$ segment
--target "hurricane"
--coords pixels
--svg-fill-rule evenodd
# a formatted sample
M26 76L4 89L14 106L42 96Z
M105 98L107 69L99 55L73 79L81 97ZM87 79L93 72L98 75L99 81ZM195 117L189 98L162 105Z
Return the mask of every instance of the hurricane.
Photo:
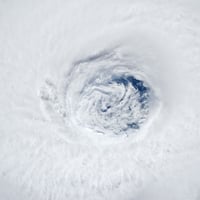
M5 200L119 200L196 200L200 198L199 160L200 146L200 103L200 70L199 66L200 60L200 4L195 0L189 2L185 0L165 1L154 0L150 1L142 0L92 1L88 0L74 1L55 0L29 1L22 0L17 2L9 0L0 2L0 120L0 199Z

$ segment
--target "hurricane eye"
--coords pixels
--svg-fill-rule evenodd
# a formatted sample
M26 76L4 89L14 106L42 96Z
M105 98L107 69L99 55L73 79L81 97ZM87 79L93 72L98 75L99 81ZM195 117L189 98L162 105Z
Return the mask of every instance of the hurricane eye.
M138 132L145 124L148 121L152 103L155 96L153 90L141 74L141 72L139 77L139 71L131 64L122 59L113 59L113 52L112 56L98 55L80 62L76 62L70 74L67 78L66 95L66 109L68 112L69 119L78 126L91 129L93 131L115 136L118 135L129 135Z

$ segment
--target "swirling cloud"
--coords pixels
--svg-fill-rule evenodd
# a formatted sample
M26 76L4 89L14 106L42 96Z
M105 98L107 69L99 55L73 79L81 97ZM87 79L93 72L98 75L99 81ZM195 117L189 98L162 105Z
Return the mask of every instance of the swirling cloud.
M198 4L194 1L189 5L184 1L143 1L93 2L85 0L77 2L58 0L60 1L23 1L16 3L10 1L0 2L0 25L1 29L0 38L1 51L0 56L0 89L1 93L0 100L1 111L0 118L0 199L76 200L83 199L101 200L110 199L116 200L187 199L194 200L199 198L199 190L200 184L198 172L200 164L199 157L200 132L199 127L199 105L200 91L199 86L200 40Z

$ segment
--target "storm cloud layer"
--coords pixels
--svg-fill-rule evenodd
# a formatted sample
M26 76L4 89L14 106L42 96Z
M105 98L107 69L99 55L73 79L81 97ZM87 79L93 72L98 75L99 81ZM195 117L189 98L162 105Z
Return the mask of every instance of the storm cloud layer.
M92 1L88 0L74 1L44 1L0 1L0 146L0 200L36 200L131 200L196 200L200 199L199 155L200 151L200 130L199 126L200 114L200 91L199 87L200 79L200 18L199 14L200 6L196 1L156 1L136 1Z

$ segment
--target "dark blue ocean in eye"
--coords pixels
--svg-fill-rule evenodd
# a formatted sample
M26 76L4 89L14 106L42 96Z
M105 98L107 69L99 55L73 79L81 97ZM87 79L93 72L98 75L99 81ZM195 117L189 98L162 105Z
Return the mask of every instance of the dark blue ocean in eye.
M146 97L145 93L146 95L149 91L149 88L145 86L144 87L144 82L135 78L134 76L121 76L119 77L112 77L112 81L117 83L118 84L123 84L126 88L130 83L139 93L141 98L140 101L146 100L144 98L145 95Z
M129 122L120 130L118 132L128 131L130 129L140 129L141 124L138 120L140 119L135 119L134 116L134 107L131 108L132 100L135 101L130 99L133 97L129 96L131 94L126 93L128 88L132 88L133 92L132 96L133 95L136 95L139 105L141 113L142 116L144 112L148 110L150 93L150 88L145 85L144 81L137 79L134 76L128 75L115 76L113 75L109 81L106 83L111 84L116 83L125 87L125 93L119 102L124 101L125 95L126 97L127 104L124 106L128 106L128 111L131 115L132 114L133 118L130 117ZM115 105L111 105L109 102L107 105L100 109L102 113L104 113L106 116L107 112L108 112L112 114L112 109L114 109ZM123 109L122 107L122 110L124 113ZM122 115L124 114L123 112Z

